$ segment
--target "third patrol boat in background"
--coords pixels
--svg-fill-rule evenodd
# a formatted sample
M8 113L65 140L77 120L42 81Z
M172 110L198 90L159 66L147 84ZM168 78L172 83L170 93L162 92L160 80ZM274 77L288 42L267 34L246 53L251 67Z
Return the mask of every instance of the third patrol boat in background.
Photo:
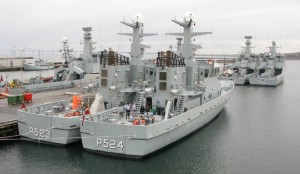
M24 71L31 71L46 70L53 69L56 67L52 64L47 63L44 59L42 59L39 57L38 59L33 62L35 63L24 63L23 65Z
M251 46L251 42L252 36L245 36L246 41L244 47L242 47L242 51L238 58L235 59L233 64L229 66L225 73L221 74L218 79L228 79L233 80L235 84L239 85L243 85L247 83L249 83L249 79L255 72L258 65L259 59L260 56L252 53L251 50Z
M168 145L177 141L207 124L215 118L221 111L229 99L234 87L234 82L227 80L218 80L217 75L220 69L214 67L203 61L195 61L194 54L194 50L198 49L199 45L192 44L192 37L199 35L211 34L211 32L193 32L193 27L195 23L191 12L185 13L183 22L175 20L171 20L185 29L183 33L169 33L167 34L182 37L184 42L177 53L171 51L159 52L155 62L146 62L142 60L145 48L150 47L141 43L142 37L155 35L155 34L143 32L143 19L141 15L135 15L132 23L120 22L134 29L132 33L119 33L128 36L132 36L130 65L124 64L116 59L109 59L104 61L100 68L100 75L98 92L102 93L103 99L101 108L105 107L105 110L84 118L80 127L83 148L87 150L105 154L136 158L140 158L150 154ZM125 114L124 105L131 102L134 107L129 114L131 118L126 118ZM146 108L145 113L143 108Z
M278 48L275 41L274 40L269 48L269 52L264 54L263 55L260 59L259 64L257 68L257 72L249 78L249 81L251 85L257 85L272 86L276 86L282 82L284 77L284 73L285 69L284 70L285 62L285 58L284 54L279 54L276 49Z

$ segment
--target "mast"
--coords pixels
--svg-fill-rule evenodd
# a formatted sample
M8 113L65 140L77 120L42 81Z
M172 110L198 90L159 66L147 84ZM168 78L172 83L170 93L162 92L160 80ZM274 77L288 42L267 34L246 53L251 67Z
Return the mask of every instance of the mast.
M83 41L84 46L83 53L84 55L88 55L91 54L93 49L92 44L94 44L96 43L91 41L92 37L90 32L92 31L92 27L84 27L82 28L85 33L84 34L84 43Z
M253 47L251 47L252 42L251 44L251 42L252 36L245 36L245 39L247 39L245 43L245 47L243 47L244 49L244 53L243 53L245 57L249 59L251 54L251 48L255 48Z
M118 33L119 35L132 36L131 50L130 55L131 55L130 66L130 82L138 81L142 79L138 79L138 73L144 73L143 68L144 63L140 60L143 58L144 54L144 49L146 48L150 48L150 46L142 44L141 42L143 37L147 36L151 36L158 35L155 33L144 33L143 30L143 21L144 23L143 16L140 14L135 14L132 23L124 22L126 21L121 21L121 23L130 27L133 29L132 33Z
M72 54L70 53L73 52L73 49L70 49L68 45L68 41L67 37L64 37L62 38L63 48L58 51L62 52L62 58L66 59L65 60L65 64L68 65L72 60L74 58Z
M277 48L280 48L276 46L276 42L274 41L272 41L272 43L270 47L269 48L270 52L269 50L270 54L271 59L272 58L276 58L277 50Z
M82 27L83 31L84 31L83 42L80 43L84 45L83 52L79 57L82 58L83 62L80 63L78 62L77 66L83 70L87 73L91 73L93 70L93 69L90 64L91 62L92 64L92 52L94 49L93 44L97 43L92 41L92 37L90 32L92 31L92 27Z
M189 87L194 86L194 67L193 69L194 63L194 58L195 60L194 51L201 48L203 48L199 45L193 44L192 41L192 37L197 36L209 34L212 34L212 32L193 32L193 26L195 26L195 22L193 19L193 13L191 12L185 12L183 22L178 21L175 19L171 20L175 23L183 27L185 32L181 33L166 33L166 35L171 35L184 37L183 38L184 43L182 44L181 55L185 59L186 67L186 87Z

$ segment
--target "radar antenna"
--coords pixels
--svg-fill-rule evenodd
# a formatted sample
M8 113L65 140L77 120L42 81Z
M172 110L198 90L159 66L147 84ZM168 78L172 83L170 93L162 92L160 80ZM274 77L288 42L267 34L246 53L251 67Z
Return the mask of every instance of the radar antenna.
M66 59L65 60L65 64L67 65L71 62L73 61L74 57L71 53L72 51L73 53L73 49L70 49L68 45L68 41L67 37L64 37L62 38L63 48L58 51L62 52L62 58Z

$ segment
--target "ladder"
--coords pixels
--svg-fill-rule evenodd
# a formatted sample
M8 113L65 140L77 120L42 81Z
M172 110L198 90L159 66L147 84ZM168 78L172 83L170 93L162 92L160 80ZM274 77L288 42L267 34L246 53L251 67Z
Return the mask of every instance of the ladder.
M124 94L124 92L120 92L120 90L117 94L115 101L113 106L115 107L119 107L120 106L120 102L122 101Z
M133 103L135 104L137 112L138 114L140 111L140 110L145 94L145 92L137 92Z
M177 103L177 108L175 114L175 115L179 115L183 113L184 111L184 104L186 103L187 97L186 95L181 95Z

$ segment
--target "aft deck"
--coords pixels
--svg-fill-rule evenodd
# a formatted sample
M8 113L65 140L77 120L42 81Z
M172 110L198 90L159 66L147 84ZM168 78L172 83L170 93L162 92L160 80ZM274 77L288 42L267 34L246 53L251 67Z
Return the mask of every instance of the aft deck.
M54 102L60 100L68 100L73 96L71 95L64 95L67 93L71 94L79 91L79 88L68 88L70 89L66 89L55 91L50 91L39 93L34 93L32 102L28 103L25 103L26 108L29 108L33 106L40 105L43 103L49 103ZM1 99L0 102L0 125L5 124L8 122L14 123L16 121L17 117L17 111L21 108L22 104L12 105L8 105L7 99Z

